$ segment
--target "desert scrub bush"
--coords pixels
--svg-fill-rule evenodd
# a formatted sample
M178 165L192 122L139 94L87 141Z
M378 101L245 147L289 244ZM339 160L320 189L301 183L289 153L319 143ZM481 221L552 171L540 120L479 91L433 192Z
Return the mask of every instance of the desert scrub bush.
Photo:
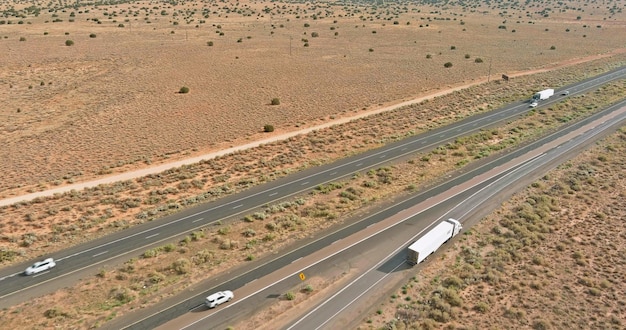
M28 247L35 243L38 239L37 235L33 233L29 233L22 235L22 241L20 245L23 247Z
M169 244L168 244L164 246L163 245L163 250L166 252L171 252L175 250L176 248L177 247L173 244L171 243Z
M273 105L280 105L280 101L279 98L272 98L270 104Z
M290 292L285 293L284 296L285 299L290 301L294 300L296 296L295 293L294 293L290 291Z
M213 258L214 254L213 252L206 249L205 249L198 251L192 258L193 263L197 265L203 264L209 261Z
M256 231L255 230L251 228L247 228L242 234L243 236L248 237L252 237L256 235Z
M488 303L484 302L480 301L482 302L478 302L474 307L474 310L481 313L485 313L489 311L490 307Z
M312 37L314 38L319 37L319 33L317 32L312 32L311 34L311 38Z
M223 227L219 229L218 229L217 233L221 235L228 235L226 234L230 233L230 227L228 226L224 227Z
M68 39L68 40L65 41L65 45L68 46L72 46L74 45L74 41Z
M473 61L476 63L483 63L483 62L482 58L477 58Z
M526 314L524 310L519 309L512 307L510 308L506 308L503 314L503 316L510 319L514 319L521 320L525 318Z
M97 37L96 34L92 33L88 36L91 38L96 38Z
M273 132L275 130L273 125L267 124L265 125L264 126L263 131L269 133L269 132Z
M144 252L142 255L143 258L153 258L157 256L158 256L159 249L155 249L150 249Z
M180 88L179 93L181 94L185 94L190 92L188 91L190 91L188 87L184 86Z
M95 275L100 278L105 278L107 274L107 271L104 269L100 269L98 273Z
M178 274L181 275L186 274L191 271L192 264L189 259L185 258L180 258L172 263L171 268L173 270Z
M8 249L5 247L0 247L0 262L11 261L19 254L16 251Z
M446 62L444 65L445 68L449 68L453 66L454 65L450 62Z
M253 218L257 220L262 220L266 219L267 216L265 212L256 212L253 214Z
M19 41L23 42L21 41L26 41L26 38L25 37L21 37L20 36Z
M200 230L192 232L191 237L194 241L197 241L205 237L205 234L203 230Z
M110 293L109 297L117 302L116 306L122 305L131 302L134 298L134 296L131 290L118 286L117 288L113 288L110 292Z
M157 271L154 270L149 273L148 278L151 283L156 284L165 281L166 277L165 275Z
M49 309L44 312L44 316L47 318L51 319L59 317L69 317L69 314L55 307L56 308Z
M334 190L341 189L344 185L343 183L339 182L329 182L331 183L319 185L315 187L315 190L320 192L324 194L328 194L330 192Z
M448 288L441 291L441 295L446 302L452 306L457 307L459 307L463 305L463 301L456 290L451 288Z

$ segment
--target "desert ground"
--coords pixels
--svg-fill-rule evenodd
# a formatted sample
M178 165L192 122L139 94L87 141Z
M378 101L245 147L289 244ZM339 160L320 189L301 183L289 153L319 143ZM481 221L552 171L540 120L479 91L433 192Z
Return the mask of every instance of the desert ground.
M361 113L437 91L489 78L490 82L426 102L258 148L154 175L0 208L2 264L18 262L231 193L294 171L375 147L529 95L538 89L563 85L626 64L623 5L619 0L606 8L589 8L586 3L571 1L545 7L535 3L506 9L479 5L443 7L417 3L375 5L359 4L248 2L136 3L111 5L54 4L57 8L33 11L34 3L13 3L0 21L0 43L5 44L0 71L0 92L6 105L0 109L1 169L0 195L7 197L189 157ZM352 183L321 187L321 191L191 235L187 239L150 250L117 269L102 269L97 275L66 290L2 312L2 327L34 324L38 327L95 327L198 283L221 266L251 261L290 244L312 230L328 228L394 194L408 193L436 181L439 175L540 134L559 125L624 97L624 81L609 84L595 94L558 105L550 119L536 120L486 134L470 140L466 151L422 155L407 164L379 169ZM386 306L363 326L387 326L401 311ZM552 67L560 68L503 83L499 76ZM467 302L469 313L485 322L496 322L492 313L473 313ZM590 208L605 208L611 200L589 198ZM466 314L450 307L448 321L460 326L457 316ZM527 311L519 318L521 326L533 326ZM611 191L623 194L625 185L618 180ZM609 159L623 165L622 151ZM431 292L431 287L421 287L414 297ZM584 240L592 239L594 232L580 232ZM524 309L505 296L510 308ZM264 125L273 125L274 132L264 132ZM49 308L62 299L68 304ZM418 315L428 324L428 313ZM624 207L616 205L618 219ZM341 188L340 196L330 192Z
M397 101L481 78L499 78L501 74L536 68L571 59L607 53L626 47L623 36L624 22L619 0L610 9L577 1L542 4L487 6L474 1L462 6L443 6L414 3L394 3L386 5L341 3L214 2L154 3L147 1L109 5L79 5L62 1L50 4L11 1L3 5L6 18L0 19L0 41L4 51L0 53L0 96L3 101L0 124L1 196L6 197L208 152L261 138L265 124L274 126L274 135ZM270 105L273 98L280 100L280 105ZM528 93L542 86L528 86ZM179 93L182 87L188 87L189 93Z
M437 329L500 329L504 328L525 329L623 329L626 323L626 273L624 269L626 238L624 221L626 217L626 178L624 174L626 159L622 156L626 149L626 130L622 129L584 153L547 174L510 200L472 229L454 249L444 254L390 295L364 320L358 329Z

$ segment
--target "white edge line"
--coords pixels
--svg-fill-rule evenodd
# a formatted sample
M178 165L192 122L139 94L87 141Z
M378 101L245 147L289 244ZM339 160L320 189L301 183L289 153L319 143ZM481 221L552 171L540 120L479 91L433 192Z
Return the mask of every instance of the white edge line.
M375 233L370 234L362 239L347 246L306 266L307 269L318 264L350 248L395 226L440 204L472 188L474 186L466 188L465 190L460 190L434 205L428 206L418 212L406 216L400 220L383 228ZM238 303L243 301L249 297L253 296L280 282L301 272L301 269L288 275L262 288L235 302L226 308L236 305ZM191 323L179 329L186 329L202 321L211 316L212 315L208 315ZM440 217L435 221L414 236L411 240L420 235L443 217ZM507 172L502 170L484 180L488 180L505 172ZM404 244L394 251L396 254L400 249L404 249L406 244ZM290 329L300 322L296 322ZM346 289L344 287L340 292ZM376 265L379 265L382 261Z

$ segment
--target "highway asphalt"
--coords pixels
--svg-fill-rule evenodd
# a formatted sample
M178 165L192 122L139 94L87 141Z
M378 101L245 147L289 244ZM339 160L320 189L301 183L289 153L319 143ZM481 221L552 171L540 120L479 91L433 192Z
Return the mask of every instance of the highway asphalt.
M161 245L165 242L175 241L192 231L214 223L219 220L236 218L259 209L270 203L276 202L312 189L318 185L348 177L354 173L376 167L421 151L425 151L461 136L487 128L525 113L529 110L527 102L521 101L500 109L471 117L445 127L399 141L378 149L338 161L334 163L306 170L295 174L210 203L205 204L138 226L43 257L54 257L58 267L34 277L25 277L20 274L31 262L4 268L0 272L0 307L6 307L56 290L66 285L64 279L70 277L74 279L95 274L99 268L117 263L135 257L151 247ZM588 79L580 83L564 88L570 91L570 96L563 96L559 93L541 105L550 104L585 92L609 81L626 76L626 68L619 68L601 76ZM153 324L159 324L165 319L187 311L190 306L174 307L168 315L162 314ZM261 265L254 272L256 277L275 266ZM227 286L230 288L238 283L224 283L207 291ZM242 276L241 284L246 284L246 279Z
M337 311L359 308L355 301L362 298L364 288L370 288L385 278L408 268L403 262L406 247L425 229L444 218L451 217L462 220L467 227L495 207L516 190L525 186L597 139L625 123L626 117L625 113L604 123L581 135L578 130L626 106L626 100L597 114L506 155L501 156L445 183L369 216L354 224L268 263L269 268L256 270L222 284L232 290L244 289L248 285L253 285L262 276L267 274L274 281L271 286L264 286L251 297L239 295L238 301L217 311L208 312L201 307L196 308L205 293L199 294L186 301L187 309L195 313L206 313L199 320L191 322L187 329L224 328L242 318L248 317L260 306L271 303L283 293L299 284L297 273L315 274L323 273L325 269L335 267L338 263L356 265L361 257L371 261L371 268L347 288L343 288L338 294L328 299L288 327L294 329L333 329L347 327ZM416 209L414 216L400 219L402 226L394 226L365 241L359 242L345 250L338 250L322 263L313 262L309 268L294 264L330 246L338 246L337 242L381 222L396 217L409 209ZM163 315L164 311L130 327L136 329L155 326L154 320L171 318ZM276 270L292 267L286 276L276 274ZM453 196L440 201L430 201L440 195ZM464 188L470 180L476 182Z

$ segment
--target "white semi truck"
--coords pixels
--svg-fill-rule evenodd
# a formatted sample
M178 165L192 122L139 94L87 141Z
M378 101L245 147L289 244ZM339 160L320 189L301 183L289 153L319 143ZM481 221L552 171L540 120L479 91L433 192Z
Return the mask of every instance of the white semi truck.
M554 95L554 89L545 89L534 94L531 101L535 101L536 102L541 100L545 100Z
M418 264L423 261L445 243L455 236L461 231L462 227L461 223L457 220L450 218L450 219L443 221L434 227L415 242L409 246L408 251L407 262L412 265Z

